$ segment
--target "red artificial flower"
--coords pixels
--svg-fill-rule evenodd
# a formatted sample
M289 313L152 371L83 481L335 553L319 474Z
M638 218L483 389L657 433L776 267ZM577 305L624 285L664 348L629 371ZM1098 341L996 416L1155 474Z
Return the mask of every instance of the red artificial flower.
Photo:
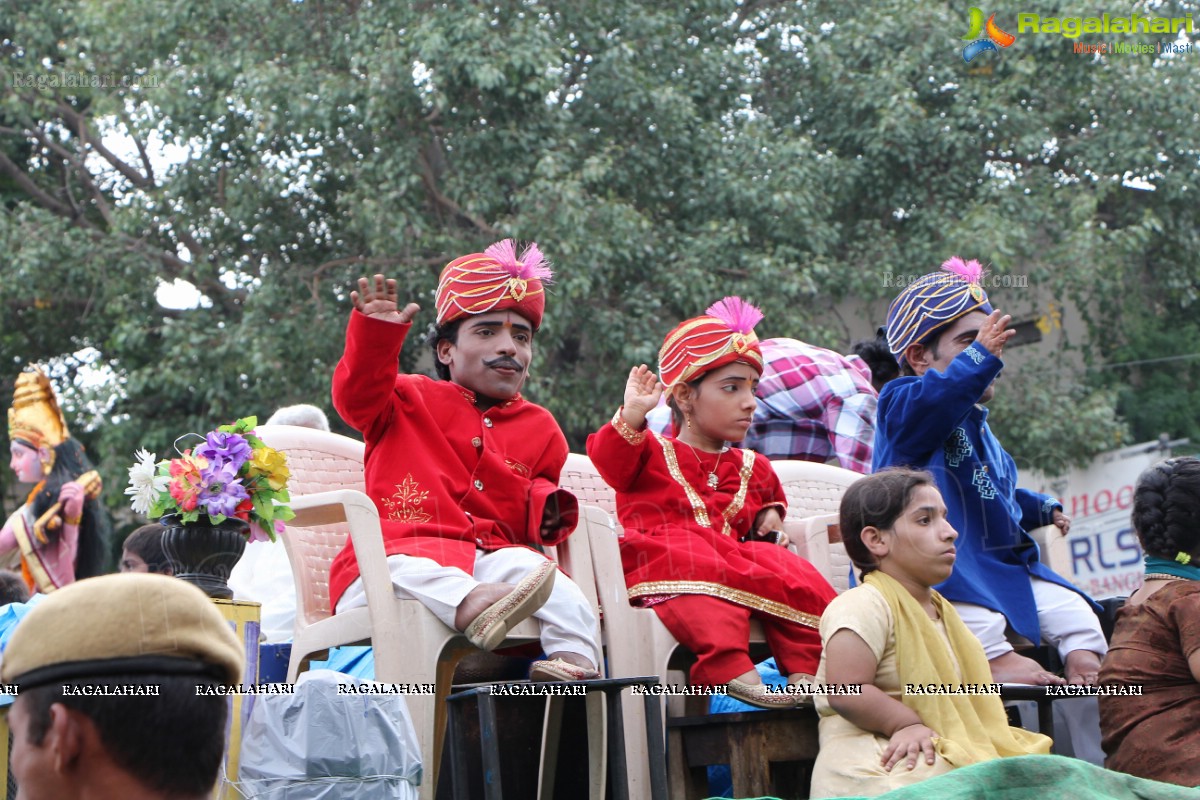
M234 516L245 521L249 521L250 517L250 513L253 509L253 502L248 498L243 500L242 500L235 510Z

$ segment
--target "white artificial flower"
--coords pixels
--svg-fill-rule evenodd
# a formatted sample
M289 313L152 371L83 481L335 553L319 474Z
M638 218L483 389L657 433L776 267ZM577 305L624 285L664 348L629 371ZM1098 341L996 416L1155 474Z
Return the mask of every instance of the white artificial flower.
M143 449L139 449L136 454L138 462L129 468L130 485L123 492L132 498L131 507L137 514L147 515L158 496L168 488L170 477L157 475L156 454L150 453Z

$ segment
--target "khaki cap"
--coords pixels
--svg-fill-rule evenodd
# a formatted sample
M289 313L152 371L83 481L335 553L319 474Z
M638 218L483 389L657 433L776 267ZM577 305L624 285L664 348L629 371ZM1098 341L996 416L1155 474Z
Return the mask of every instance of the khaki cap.
M0 662L0 680L29 688L65 680L121 674L187 674L212 677L228 685L240 684L244 667L243 647L224 618L204 592L181 580L164 575L127 573L80 580L54 592L36 606L17 626Z

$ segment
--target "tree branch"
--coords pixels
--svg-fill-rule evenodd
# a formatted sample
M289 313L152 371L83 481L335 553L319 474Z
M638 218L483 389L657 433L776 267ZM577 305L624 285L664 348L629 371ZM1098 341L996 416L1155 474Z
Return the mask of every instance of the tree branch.
M788 0L750 0L743 4L736 14L736 21L738 28L749 18L759 11L774 6L784 5Z
M71 186L72 160L65 158L63 160L63 167L61 175L62 179L62 188L71 207L73 219L83 217L84 213L74 196Z
M47 134L45 130L35 125L19 130L0 126L0 132L27 137L34 137L43 146L63 159L73 171L77 172L89 195L95 203L99 212L109 227L113 225L112 211L105 197L96 185L80 154L64 147ZM69 171L64 170L63 187L72 208L71 219L84 216L75 198L68 180Z
M432 167L423 151L418 156L422 179L429 194L438 205L451 212L465 219L481 231L495 237L501 236L501 232L491 226L479 216L465 210L454 201L440 192L437 187Z
M75 154L63 150L57 143L47 142L41 129L34 128L24 131L23 135L31 134L70 163L83 177L110 229L128 250L144 257L156 260L167 270L168 277L189 280L216 305L233 316L240 312L238 307L245 294L243 290L230 289L216 279L196 280L190 273L194 265L182 259L169 250L151 246L144 240L113 230L110 208ZM58 216L87 231L95 237L103 238L106 234L91 223L79 208L62 202L43 189L2 151L0 151L0 172L9 176L19 188L38 204ZM198 255L196 262L204 251L189 233L175 229L175 233L190 251Z
M23 170L0 151L0 171L9 176L14 182L21 189L40 205L59 216L69 219L75 219L73 211L68 205L64 204L40 188Z
M86 118L66 102L60 100L56 106L71 126L75 128L79 137L135 186L142 189L154 188L152 181L142 175L108 150L98 138L94 137L88 127Z
M194 260L198 262L205 257L205 251L198 241L184 228L177 225L174 219L171 220L171 228L179 239L193 256Z
M152 186L157 185L152 165L149 159L148 154L140 138L131 135L138 150L140 159L145 169L146 178ZM127 131L132 132L133 128L123 108L117 113L125 126Z

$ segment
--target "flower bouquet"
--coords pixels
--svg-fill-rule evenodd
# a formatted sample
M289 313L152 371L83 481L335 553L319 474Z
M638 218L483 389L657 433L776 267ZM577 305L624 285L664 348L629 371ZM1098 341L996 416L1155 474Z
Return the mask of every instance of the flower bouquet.
M156 455L143 449L137 452L137 463L129 469L130 485L125 491L135 512L153 518L175 515L182 524L204 522L218 527L230 518L248 523L247 540L275 540L275 534L283 532L285 521L295 517L288 504L287 482L290 475L284 454L267 446L253 433L258 418L251 416L220 427L204 436L188 434L204 441L173 459L156 461Z

